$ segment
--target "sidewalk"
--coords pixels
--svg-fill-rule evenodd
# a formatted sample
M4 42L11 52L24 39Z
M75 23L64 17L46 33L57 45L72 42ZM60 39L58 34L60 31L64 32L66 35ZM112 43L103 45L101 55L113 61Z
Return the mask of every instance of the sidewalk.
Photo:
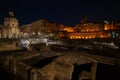
M2 47L0 47L0 51L5 51L16 50L23 49L21 47L17 47L14 45L6 45Z

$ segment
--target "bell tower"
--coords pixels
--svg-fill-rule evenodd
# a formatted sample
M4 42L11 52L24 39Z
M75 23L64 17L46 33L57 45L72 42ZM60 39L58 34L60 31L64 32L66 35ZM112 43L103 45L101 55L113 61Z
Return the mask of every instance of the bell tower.
M82 16L81 24L82 23L83 24L87 23L87 17L86 16Z

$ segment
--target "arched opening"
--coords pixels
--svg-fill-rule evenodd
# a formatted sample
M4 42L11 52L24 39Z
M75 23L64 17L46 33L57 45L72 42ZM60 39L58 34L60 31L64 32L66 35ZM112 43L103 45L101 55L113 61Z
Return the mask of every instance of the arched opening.
M92 64L90 63L88 64L84 64L80 65L78 64L74 64L74 70L72 74L72 79L70 80L80 80L80 75L82 71L90 72L91 70L91 68ZM90 79L86 79L84 80L88 80Z

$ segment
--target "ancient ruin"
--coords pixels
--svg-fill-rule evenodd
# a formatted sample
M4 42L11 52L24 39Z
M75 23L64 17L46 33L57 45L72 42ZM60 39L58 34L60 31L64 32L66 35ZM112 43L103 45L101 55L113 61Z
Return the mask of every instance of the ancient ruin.
M71 53L70 51L60 52L51 51L50 48L48 51L48 45L46 48L47 50L42 50L38 52L39 51L21 51L16 53L14 52L10 53L12 52L6 54L2 54L0 57L0 62L4 69L5 68L8 72L9 73L13 75L14 80L87 80L96 80L97 70L98 66L96 66L100 63L109 65L113 66L117 64L119 67L120 65L120 60L117 58L113 58L100 56L96 55L88 54L88 53L84 51L78 52L72 51ZM43 49L45 49L44 47Z

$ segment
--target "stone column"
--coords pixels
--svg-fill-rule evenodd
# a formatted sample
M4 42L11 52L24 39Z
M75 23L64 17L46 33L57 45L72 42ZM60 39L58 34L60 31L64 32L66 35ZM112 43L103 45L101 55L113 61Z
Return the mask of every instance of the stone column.
M13 74L16 75L16 60L13 60Z
M30 80L37 80L37 74L36 70L32 69L34 70L31 70L30 75Z
M95 80L96 78L97 65L97 62L94 62L91 67L91 80Z

